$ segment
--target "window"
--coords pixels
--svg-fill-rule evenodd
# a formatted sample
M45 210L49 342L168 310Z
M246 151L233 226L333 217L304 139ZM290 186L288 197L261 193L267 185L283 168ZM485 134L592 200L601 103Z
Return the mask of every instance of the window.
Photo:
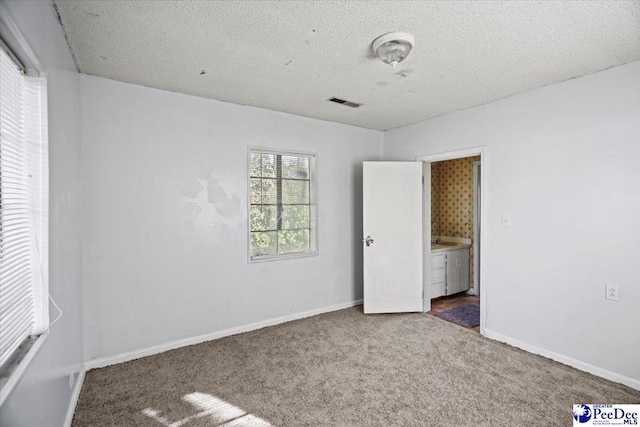
M0 367L2 371L2 396L5 397L4 381L21 361L29 349L33 347L36 340L35 336L48 330L47 251L48 196L47 192L46 107L44 85L44 79L22 66L4 43L0 43Z
M317 209L315 197L316 186L315 171L315 154L279 152L261 149L249 149L249 261L255 261L288 257L317 255L316 223Z

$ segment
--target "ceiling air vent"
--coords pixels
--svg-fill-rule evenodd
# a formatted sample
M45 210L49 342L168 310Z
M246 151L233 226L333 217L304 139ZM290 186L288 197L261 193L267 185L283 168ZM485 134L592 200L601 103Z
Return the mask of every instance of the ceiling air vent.
M357 108L363 105L361 103L357 103L341 99L334 97L332 97L327 100L328 101L336 103L353 108Z

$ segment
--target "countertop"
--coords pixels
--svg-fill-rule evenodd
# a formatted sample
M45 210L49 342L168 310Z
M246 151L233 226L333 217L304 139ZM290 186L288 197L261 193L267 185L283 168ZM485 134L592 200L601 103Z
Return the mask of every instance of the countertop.
M449 242L440 242L431 244L431 249L432 253L444 252L449 250L466 249L471 247L471 244L467 243Z

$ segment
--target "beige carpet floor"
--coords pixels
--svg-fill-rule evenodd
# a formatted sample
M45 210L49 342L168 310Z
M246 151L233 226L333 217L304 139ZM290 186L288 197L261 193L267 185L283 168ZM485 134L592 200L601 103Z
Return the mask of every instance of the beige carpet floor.
M360 306L179 349L87 373L72 426L377 426L571 426L573 403L640 403L640 392L523 351L484 338L474 332L426 314L364 315Z

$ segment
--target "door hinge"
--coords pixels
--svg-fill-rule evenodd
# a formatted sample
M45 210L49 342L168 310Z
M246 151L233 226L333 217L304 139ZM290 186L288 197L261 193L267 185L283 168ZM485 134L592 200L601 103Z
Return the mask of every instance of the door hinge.
M422 182L424 185L425 181L424 176L422 176Z

